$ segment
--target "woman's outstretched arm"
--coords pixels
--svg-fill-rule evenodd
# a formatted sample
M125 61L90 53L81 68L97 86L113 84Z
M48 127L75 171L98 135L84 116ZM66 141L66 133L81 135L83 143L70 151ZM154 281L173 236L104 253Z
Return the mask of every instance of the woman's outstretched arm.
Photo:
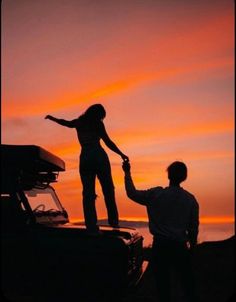
M123 154L120 150L116 145L109 137L105 129L105 127L103 123L102 122L101 137L108 148L112 150L114 152L120 155L124 161L128 161L129 160L128 155L127 157L124 153Z
M48 115L44 118L47 119L48 119L59 124L60 125L65 126L71 128L77 127L76 126L77 119L72 120L70 121L63 119L59 119L50 115Z

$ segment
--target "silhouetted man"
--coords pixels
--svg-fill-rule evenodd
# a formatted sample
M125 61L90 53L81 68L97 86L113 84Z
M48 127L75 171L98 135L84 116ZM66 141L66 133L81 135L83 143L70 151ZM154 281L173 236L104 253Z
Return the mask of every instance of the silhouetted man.
M156 187L145 190L136 190L131 177L129 161L123 162L123 169L125 173L125 188L128 197L139 204L146 206L149 220L149 230L153 236L152 255L152 263L158 291L160 302L167 302L171 301L171 278L173 271L181 282L186 301L192 302L196 301L191 263L191 251L197 243L199 220L199 208L198 203L193 195L180 187L180 183L187 179L187 168L185 164L177 161L172 163L167 169L169 182L169 186L165 188L161 187Z

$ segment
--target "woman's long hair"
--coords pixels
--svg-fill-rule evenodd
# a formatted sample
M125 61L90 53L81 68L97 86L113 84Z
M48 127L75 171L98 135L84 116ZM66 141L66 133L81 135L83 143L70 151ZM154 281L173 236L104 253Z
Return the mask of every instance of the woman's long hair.
M99 121L103 120L105 118L106 114L105 108L100 104L95 104L93 105L92 105L81 115L79 117L80 122L86 127L86 125L90 127L90 126L94 125L95 126L95 128Z
M92 105L85 111L84 116L88 117L88 118L97 120L101 120L105 118L106 114L105 108L100 104L96 104Z

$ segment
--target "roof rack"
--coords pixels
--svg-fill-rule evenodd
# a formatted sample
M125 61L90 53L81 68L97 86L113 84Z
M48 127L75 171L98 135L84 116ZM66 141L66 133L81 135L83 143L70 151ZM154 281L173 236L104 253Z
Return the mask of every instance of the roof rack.
M47 187L51 182L55 182L57 178L60 171L65 171L65 162L61 159L53 154L38 146L34 145L1 145L1 176L2 182L1 191L4 192L11 190L15 190L17 186L23 189L40 188Z

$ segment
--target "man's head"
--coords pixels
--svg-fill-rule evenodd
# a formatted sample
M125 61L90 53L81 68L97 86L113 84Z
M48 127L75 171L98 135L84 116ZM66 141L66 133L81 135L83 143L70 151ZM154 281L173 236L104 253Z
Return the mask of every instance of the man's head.
M175 184L179 184L185 180L186 180L187 176L187 166L182 162L176 161L169 165L169 166L167 169L168 175L168 179L169 179L171 183Z

